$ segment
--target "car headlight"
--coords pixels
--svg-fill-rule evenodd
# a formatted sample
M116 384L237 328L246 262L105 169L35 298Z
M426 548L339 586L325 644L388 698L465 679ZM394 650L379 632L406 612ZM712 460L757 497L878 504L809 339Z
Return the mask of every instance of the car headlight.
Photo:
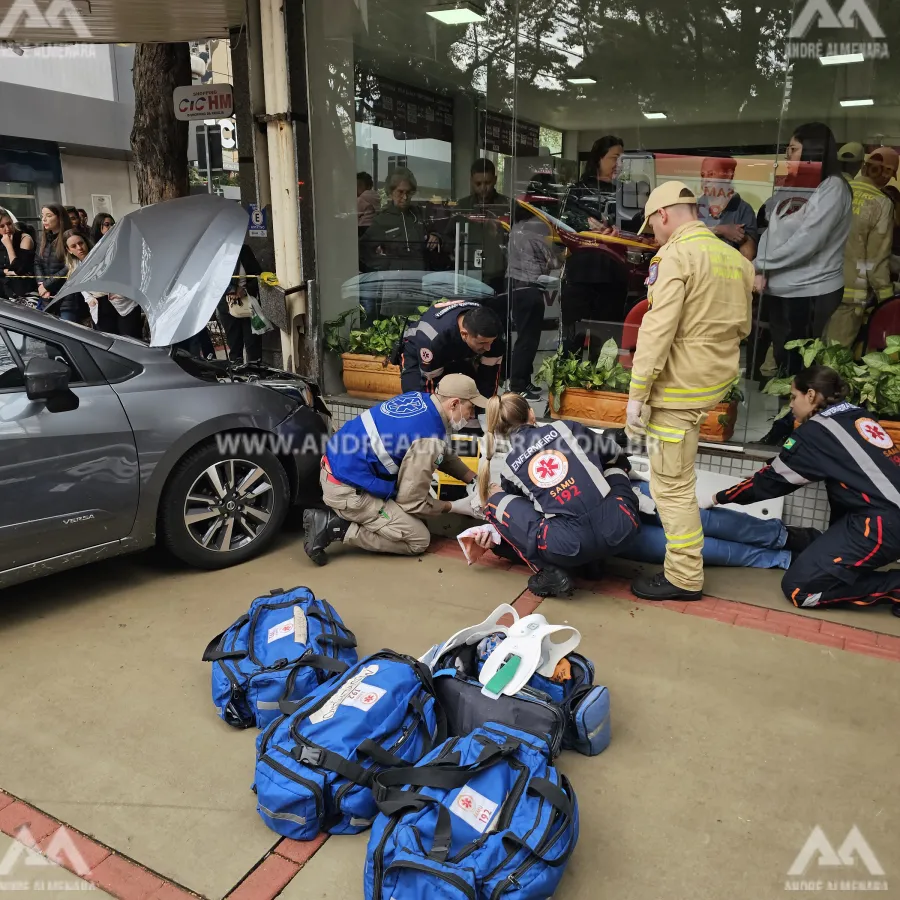
M296 383L272 382L258 382L265 386L291 398L304 405L314 409L314 396L310 387L304 382L298 380Z

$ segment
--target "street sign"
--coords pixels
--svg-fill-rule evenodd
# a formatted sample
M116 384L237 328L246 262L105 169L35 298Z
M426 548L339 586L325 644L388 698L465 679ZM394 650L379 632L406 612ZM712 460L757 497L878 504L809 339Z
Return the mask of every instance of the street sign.
M233 113L233 90L230 84L208 84L177 87L173 93L173 101L176 118L183 121L229 118Z
M267 237L267 217L265 208L261 208L256 204L249 204L249 236L256 238L263 238Z

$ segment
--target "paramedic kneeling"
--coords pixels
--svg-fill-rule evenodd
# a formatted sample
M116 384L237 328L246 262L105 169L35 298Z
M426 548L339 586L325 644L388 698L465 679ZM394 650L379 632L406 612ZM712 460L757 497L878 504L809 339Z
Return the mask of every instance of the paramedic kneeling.
M448 432L460 430L475 413L475 406L483 410L487 404L470 377L454 373L443 378L434 394L407 392L370 409L344 425L329 441L322 462L321 483L326 510L312 509L304 511L305 552L318 566L327 563L325 548L337 542L371 551L413 556L425 551L431 542L428 527L417 517L452 512L473 515L469 496L453 503L438 500L429 494L435 468L466 483L474 482L475 474L449 449Z
M844 400L848 389L836 372L824 366L811 366L796 375L791 387L791 408L798 426L773 462L742 483L716 494L705 506L726 503L747 504L788 494L804 485L824 480L831 508L831 526L796 558L782 579L782 590L795 606L808 608L845 602L862 607L892 601L894 615L900 615L900 571L879 572L875 570L900 558L900 449L869 412Z
M538 597L572 595L571 570L610 556L640 528L638 502L623 466L628 467L627 458L614 439L601 437L578 423L559 420L539 426L528 402L517 393L508 393L488 400L485 448L479 471L479 488L485 517L534 572L527 585ZM496 435L509 438L513 447L501 465L501 485L490 484L490 464Z

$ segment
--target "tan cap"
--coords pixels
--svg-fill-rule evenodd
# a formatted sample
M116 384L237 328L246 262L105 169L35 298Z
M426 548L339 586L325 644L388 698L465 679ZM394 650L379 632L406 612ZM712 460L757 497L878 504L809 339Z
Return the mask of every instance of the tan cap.
M865 156L865 149L862 143L856 142L849 142L840 147L838 151L838 159L842 162L862 162Z
M443 399L449 399L456 398L470 401L477 407L484 409L489 401L481 395L475 382L471 377L461 374L448 374L439 381L435 393Z
M644 209L644 221L637 234L642 234L647 228L651 215L666 207L682 204L697 204L697 198L682 181L669 181L657 187L650 193ZM691 196L681 196L682 191L688 191Z
M900 155L894 148L882 146L872 151L866 158L866 162L878 162L891 169L897 173L900 162Z

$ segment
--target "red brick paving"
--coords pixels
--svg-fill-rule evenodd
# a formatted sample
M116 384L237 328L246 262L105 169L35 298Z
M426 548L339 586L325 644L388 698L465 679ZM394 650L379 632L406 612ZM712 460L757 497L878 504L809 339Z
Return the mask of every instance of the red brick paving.
M287 839L283 839L275 848L274 853L302 866L318 851L330 835L322 833L315 840L304 842Z
M893 661L900 661L900 637L881 634L862 627L850 627L787 611L775 610L707 595L698 601L645 601L631 595L629 582L623 578L609 577L599 581L576 579L576 587L595 593L621 598L640 605L646 604L742 627ZM463 559L462 551L457 541L449 538L433 538L430 551L442 556ZM542 601L526 590L513 604L521 616L534 612ZM484 564L499 568L510 568L510 564L498 565L486 560Z
M86 880L92 883L121 900L146 900L163 886L164 882L162 878L126 859L116 855L110 855L86 876Z
M1 791L0 792L0 810L2 810L14 802L15 802L15 798Z
M15 801L4 808L0 813L0 831L15 838L23 827L27 827L34 841L38 843L58 829L59 823L30 806L20 801Z
M277 854L272 854L265 859L243 882L228 895L229 900L271 900L276 897L300 870L300 865Z
M197 900L197 895L183 889L171 883L164 883L148 900Z
M79 853L84 863L90 870L94 870L105 859L110 856L111 852L108 848L72 829L67 829L67 836ZM56 832L55 827L53 832L38 843L39 850L59 865L74 873L73 863L64 852L52 856L47 852ZM55 853L58 848L53 848ZM84 873L74 872L79 875Z

